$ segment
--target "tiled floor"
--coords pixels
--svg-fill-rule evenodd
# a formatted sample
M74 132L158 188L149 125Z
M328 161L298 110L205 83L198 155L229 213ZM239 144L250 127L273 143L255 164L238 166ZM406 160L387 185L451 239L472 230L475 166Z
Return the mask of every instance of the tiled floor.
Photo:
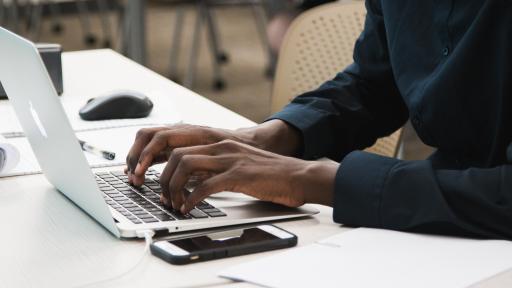
M253 15L249 8L220 8L215 11L218 23L222 45L229 54L230 61L221 69L227 82L227 89L218 93L211 89L211 60L205 37L203 37L198 64L195 91L255 121L260 121L269 115L269 105L272 83L264 74L267 63L266 55L258 36ZM147 21L148 43L148 67L164 75L168 75L172 32L175 8L162 2L151 2L148 8ZM83 34L77 18L69 16L63 18L65 29L62 35L53 35L49 30L49 22L45 20L41 41L61 43L66 51L87 49L82 40ZM195 14L190 6L186 11L182 46L178 66L179 75L183 76L186 69ZM404 155L406 159L424 159L432 150L423 145L417 138L414 132L407 125L404 137L405 143L405 151ZM91 19L93 31L101 36L99 18L92 14ZM113 14L111 20L114 25L116 18Z

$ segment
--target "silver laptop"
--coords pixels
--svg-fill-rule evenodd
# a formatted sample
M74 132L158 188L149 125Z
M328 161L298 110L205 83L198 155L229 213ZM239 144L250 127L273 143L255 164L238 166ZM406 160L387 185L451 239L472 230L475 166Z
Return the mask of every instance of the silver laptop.
M308 207L293 209L262 202L239 194L224 192L209 198L201 203L190 213L186 215L166 208L159 201L159 173L153 170L149 171L144 186L137 188L127 185L127 178L121 171L93 173L87 162L62 106L44 65L33 43L14 34L0 27L0 80L11 102L45 176L57 189L117 237L143 237L143 230L178 232L307 216L318 212Z

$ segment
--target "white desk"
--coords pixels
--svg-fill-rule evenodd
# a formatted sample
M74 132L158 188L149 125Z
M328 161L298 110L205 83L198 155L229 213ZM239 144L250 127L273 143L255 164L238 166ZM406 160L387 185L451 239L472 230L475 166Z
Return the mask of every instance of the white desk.
M113 276L125 271L140 257L144 244L139 240L118 240L53 188L42 175L0 179L0 222L2 230L0 241L0 287L71 287ZM65 53L63 57L65 89L63 101L72 97L81 97L85 100L104 91L121 87L139 90L153 97L170 97L183 113L185 122L227 128L235 128L253 125L254 123L192 92L187 90L109 50ZM217 272L226 267L270 254L276 251L183 266L173 266L153 256L146 256L141 265L129 275L117 280L92 287L222 287L243 288L254 287L248 284L236 283L216 277ZM304 245L347 229L333 223L331 219L332 209L317 206L321 213L311 218L295 221L281 222L277 225L299 235L299 245ZM512 287L512 273L506 273L474 287Z
M131 267L141 254L144 245L142 241L132 241L118 240L53 188L42 175L0 179L0 222L3 230L0 242L0 287L69 287L115 275ZM160 76L109 50L65 53L63 57L64 85L65 93L62 97L63 103L74 96L84 100L112 89L123 88L139 90L153 97L170 97L182 113L185 122L232 129L255 124L250 121ZM118 281L106 283L102 287L183 287L230 284L228 280L216 277L216 273L225 267L264 255L253 255L180 267L170 265L155 257L146 257L143 264L129 276ZM329 208L319 207L324 212L314 218L298 221L283 222L279 225L300 235L300 243L305 244L341 231L337 225L332 223ZM315 233L311 233L313 226Z

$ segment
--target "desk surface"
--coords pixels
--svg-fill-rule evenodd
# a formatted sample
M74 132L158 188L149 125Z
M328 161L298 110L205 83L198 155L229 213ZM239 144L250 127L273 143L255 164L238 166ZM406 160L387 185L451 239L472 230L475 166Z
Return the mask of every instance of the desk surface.
M111 277L124 272L135 264L143 253L144 243L139 240L120 240L114 237L53 188L42 175L33 175L0 179L0 221L3 233L0 243L0 287L74 287L93 281ZM65 53L63 59L65 93L62 102L71 97L80 97L84 100L112 89L125 88L138 90L154 97L170 97L183 114L184 122L232 129L253 125L254 123L160 76L109 50ZM155 257L146 255L139 266L128 274L117 280L97 285L93 287L226 287L239 288L254 287L249 284L231 282L216 276L217 272L226 267L268 255L279 251L244 256L184 266L172 266ZM321 206L316 206L322 213L303 220L281 222L276 225L299 235L299 245L304 245L348 229L331 222L332 209ZM474 286L481 288L512 287L512 273L509 272Z
M141 240L122 241L117 239L90 218L51 186L42 175L33 175L0 179L0 219L4 233L0 241L0 287L70 287L116 275L125 271L133 265L143 252L144 244ZM77 98L85 100L106 91L121 88L138 90L153 97L169 97L180 109L184 122L232 129L255 124L251 121L204 98L109 50L65 53L63 57L64 87L63 103ZM217 272L228 266L266 255L259 254L180 267L170 265L155 257L146 256L137 269L124 278L97 286L102 287L194 287L208 285L223 285L231 283L216 276ZM340 231L339 225L332 223L330 208L318 207L323 212L315 217L297 221L282 222L278 225L299 235L301 246Z

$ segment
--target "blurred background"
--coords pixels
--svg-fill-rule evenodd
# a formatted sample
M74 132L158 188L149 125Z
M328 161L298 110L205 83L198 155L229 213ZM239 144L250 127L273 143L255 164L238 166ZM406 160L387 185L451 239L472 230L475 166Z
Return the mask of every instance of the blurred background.
M0 26L5 27L35 42L56 43L62 45L64 52L79 50L109 48L121 53L154 71L256 122L260 122L271 114L271 100L274 76L280 45L290 23L300 14L313 7L334 1L318 0L314 1L274 0L206 0L184 1L161 0L0 0ZM406 125L403 137L403 158L408 159L424 159L432 150L420 143L410 125Z

